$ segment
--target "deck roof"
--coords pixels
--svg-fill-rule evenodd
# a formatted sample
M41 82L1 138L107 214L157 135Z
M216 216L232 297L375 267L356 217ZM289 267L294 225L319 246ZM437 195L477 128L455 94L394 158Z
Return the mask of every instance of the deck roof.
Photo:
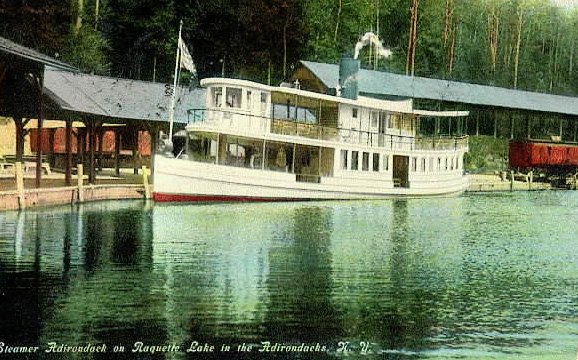
M70 65L46 55L39 52L33 49L23 46L3 37L0 37L0 51L43 64L52 66L59 69L71 71L76 71L77 69Z
M167 84L91 75L49 68L45 72L44 80L45 92L61 109L66 110L111 118L124 119L158 121L168 121L171 97L165 94ZM187 109L205 108L205 90L197 88L191 90L185 87L179 87L174 122L187 123Z
M573 115L578 115L578 97L564 96L518 90L452 81L402 75L388 72L361 69L358 78L359 93L369 96L377 96L384 95L445 101L478 105ZM306 61L300 63L325 86L329 89L333 89L338 86L339 65Z

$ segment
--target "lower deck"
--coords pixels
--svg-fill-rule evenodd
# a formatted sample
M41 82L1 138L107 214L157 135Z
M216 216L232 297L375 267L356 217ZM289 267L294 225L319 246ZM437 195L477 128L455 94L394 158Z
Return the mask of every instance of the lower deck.
M455 195L466 190L468 186L468 179L463 170L463 151L449 149L434 151L389 151L385 149L351 146L346 144L341 147L317 146L309 144L291 143L229 135L197 132L175 142L174 156L156 155L155 160L155 200L162 201L255 201L325 199L375 199L397 197L443 196Z
M420 188L423 182L432 182L449 178L462 178L464 170L463 157L466 149L416 150L412 151L394 150L382 148L358 147L348 144L320 146L298 143L292 143L222 134L195 132L186 137L174 138L175 148L174 153L176 158L195 162L237 168L266 171L270 175L274 173L287 174L296 182L313 183L326 183L340 180L362 182L368 181L386 184L390 187L413 188ZM254 173L248 172L247 177Z

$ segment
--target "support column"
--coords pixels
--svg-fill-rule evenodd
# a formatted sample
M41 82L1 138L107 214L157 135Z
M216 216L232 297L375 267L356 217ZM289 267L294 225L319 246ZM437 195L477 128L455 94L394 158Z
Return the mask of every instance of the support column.
M72 119L66 119L65 147L66 154L65 167L65 185L70 187L71 183L72 159L71 143L72 141Z
M121 137L122 136L119 128L116 128L115 131L115 174L118 178L120 175L120 157Z
M527 137L528 139L531 138L531 120L529 115L527 113L526 118L527 133Z
M479 116L477 116L476 119L476 136L479 136Z
M139 170L138 163L137 165L138 157L139 136L139 132L138 129L134 129L133 132L133 171L134 175L137 175Z
M95 184L95 152L96 132L94 120L89 120L89 126L88 130L89 134L89 167L88 171L89 177L89 184Z
M22 162L24 149L24 123L22 117L14 118L14 119L16 130L16 161L18 162Z
M50 128L49 130L48 128L49 136L49 155L48 159L50 167L55 167L55 155L54 150L55 138L56 128Z
M36 171L36 188L40 188L41 184L42 172L42 129L44 113L43 92L43 66L37 78L39 87L38 92L39 97L38 112L38 118L37 127L38 131L37 144Z
M266 151L266 140L264 139L263 143L262 160L262 169L266 168L265 167Z
M497 113L495 109L494 109L492 113L494 118L494 138L497 138Z
M37 149L36 160L36 173L35 184L36 188L40 188L41 184L42 172L42 137L43 121L40 115L37 124L37 139L36 145Z
M510 139L513 139L514 137L514 118L512 115L511 118Z
M101 123L98 127L97 132L96 132L98 135L97 139L98 143L98 172L102 172L103 165L102 167L103 159L103 140L105 131L104 130L102 125Z
M86 148L86 139L87 135L88 125L86 121L84 121L85 128L79 128L77 134L77 152L78 156L77 163L84 165Z
M150 180L154 185L154 177L155 159L155 155L157 151L158 146L159 130L156 125L151 125L149 130L150 138ZM186 145L185 151L188 151L188 146ZM186 144L188 144L188 133L187 138Z

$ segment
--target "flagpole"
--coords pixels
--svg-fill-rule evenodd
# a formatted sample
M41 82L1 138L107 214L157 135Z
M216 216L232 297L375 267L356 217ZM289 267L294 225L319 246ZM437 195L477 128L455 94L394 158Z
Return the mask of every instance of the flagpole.
M178 73L179 65L179 60L180 50L179 43L181 40L181 35L183 23L182 18L180 22L178 41L176 57L174 74L173 89L171 104L169 111L169 138L172 143L173 131L174 111L176 98Z

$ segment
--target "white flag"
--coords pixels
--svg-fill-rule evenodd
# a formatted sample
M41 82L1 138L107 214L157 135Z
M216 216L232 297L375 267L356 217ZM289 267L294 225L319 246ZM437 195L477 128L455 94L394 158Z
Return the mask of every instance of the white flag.
M178 45L179 49L181 53L180 61L180 65L181 67L186 69L193 73L193 75L197 76L196 68L194 64L193 60L182 38L179 38Z

